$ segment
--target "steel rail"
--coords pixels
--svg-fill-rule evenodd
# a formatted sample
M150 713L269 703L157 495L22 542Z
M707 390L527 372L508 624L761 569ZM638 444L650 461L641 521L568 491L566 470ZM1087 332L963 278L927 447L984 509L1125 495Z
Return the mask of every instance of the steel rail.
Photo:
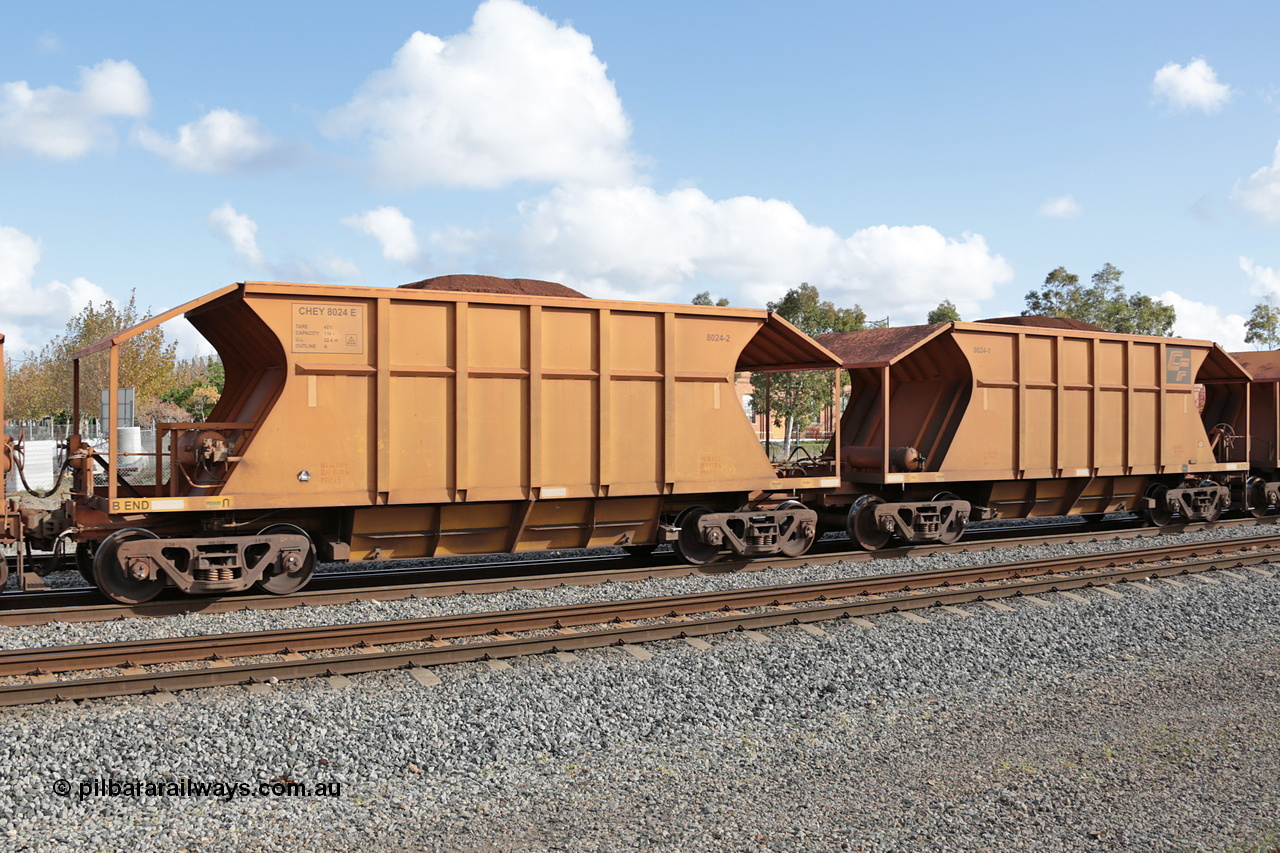
M563 585L579 586L748 571L848 562L896 559L938 553L978 552L1070 542L1105 541L1146 538L1173 533L1241 526L1275 526L1276 520L1249 518L1157 528L1111 527L1121 522L1111 522L1063 534L1042 531L1027 535L1024 528L1000 528L982 532L993 535L954 544L904 547L873 552L835 550L846 542L838 539L799 558L766 558L748 561L725 561L702 566L679 564L669 554L654 555L658 562L635 566L636 556L580 555L564 560L513 560L460 567L396 569L379 572L333 572L317 575L309 588L293 595L244 594L219 597L192 597L175 592L136 606L102 602L101 593L84 587L34 593L0 595L0 625L18 627L61 622L88 622L132 618L151 618L198 613L222 613L243 610L287 609L303 605L338 605L373 599L382 601L547 588ZM995 535L1005 530L1019 530L1020 536ZM511 570L536 570L526 575L510 575ZM1263 536L1222 542L1251 542ZM1048 530L1076 525L1050 524ZM603 563L608 567L600 569L585 568Z
M929 592L910 592L888 598L860 596L853 584L866 579L816 583L521 611L456 616L254 634L240 634L15 652L4 655L4 674L11 675L23 668L87 669L237 656L295 653L304 650L364 647L368 651L313 660L288 660L47 683L0 686L0 705L22 704L54 698L82 698L249 682L264 674L282 679L442 664L719 633L961 603L1267 563L1280 554L1221 554L1192 563L1155 565L1138 562L1123 568L1066 569L1073 575L1016 576L1002 585L939 589L935 583ZM953 582L979 583L993 574L983 569L1015 567L985 566L919 575L950 575ZM436 647L388 652L376 648L379 644L436 641ZM444 638L477 637L483 632L498 635L485 641L460 644L443 643ZM509 633L550 629L568 631L555 636L509 637ZM572 627L628 620L619 626L576 633ZM794 608L792 602L822 600L835 593L846 600ZM634 626L629 619L680 619L669 624ZM739 608L778 607L779 612L743 614ZM689 613L730 612L689 621ZM82 656L74 667L67 664L77 654Z
M273 632L250 632L34 649L0 650L0 677L26 674L37 670L51 672L188 661L211 656L232 657L343 648L363 642L382 644L465 637L498 631L505 633L594 624L615 618L644 619L701 613L723 608L738 609L837 598L885 594L943 586L1086 571L1122 565L1141 566L1160 561L1193 559L1214 551L1233 565L1280 562L1280 550L1261 550L1265 544L1280 549L1280 538L1253 537L1224 557L1216 543L1190 543L1185 545L1047 558L1038 560L774 585L761 587L587 603L511 611L499 611L365 623L316 626Z

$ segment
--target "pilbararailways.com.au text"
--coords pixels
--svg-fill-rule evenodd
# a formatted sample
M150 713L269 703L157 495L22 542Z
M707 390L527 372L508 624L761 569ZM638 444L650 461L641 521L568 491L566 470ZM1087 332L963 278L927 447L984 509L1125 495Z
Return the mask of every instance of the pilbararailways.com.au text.
M53 783L53 793L63 797L74 797L79 800L102 797L129 799L147 797L211 797L229 801L239 797L308 797L315 796L338 797L342 795L342 784L338 781L309 783L281 779L259 782L238 782L231 780L219 780L209 781L189 778L173 781L143 781L135 779L94 779L74 783L62 778Z

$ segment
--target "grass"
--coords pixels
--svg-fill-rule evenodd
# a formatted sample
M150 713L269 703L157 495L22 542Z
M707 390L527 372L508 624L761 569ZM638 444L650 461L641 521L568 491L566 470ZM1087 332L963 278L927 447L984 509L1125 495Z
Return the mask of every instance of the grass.
M1253 836L1235 843L1222 849L1222 853L1280 853L1280 826L1264 830Z

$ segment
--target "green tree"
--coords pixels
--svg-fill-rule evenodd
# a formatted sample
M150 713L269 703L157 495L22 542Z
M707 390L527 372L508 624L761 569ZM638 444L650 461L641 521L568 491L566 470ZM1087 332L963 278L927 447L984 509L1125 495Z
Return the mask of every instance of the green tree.
M790 371L768 374L756 372L751 377L753 389L753 409L758 412L765 412L766 400L774 425L783 427L783 455L789 457L794 431L813 422L827 403L831 402L832 387L829 373L825 371ZM806 282L790 290L778 301L768 303L767 308L775 312L810 336L836 332L863 330L866 326L866 313L856 304L853 309L837 308L829 301L822 301L818 289Z
M927 319L928 324L938 324L956 322L961 320L958 310L954 304L948 299L940 303L936 308L929 312Z
M1253 345L1260 350L1280 348L1280 312L1277 308L1273 297L1268 296L1264 302L1256 304L1247 323L1245 341Z
M1064 267L1060 266L1049 273L1044 281L1045 289L1041 291L1032 291L1025 295L1026 308L1023 312L1024 316L1042 316L1083 318L1076 316L1087 312L1077 275L1069 273Z
M703 306L708 306L725 307L730 305L728 298L722 297L713 302L709 291L702 291L694 296L691 304Z
M1129 334L1170 335L1176 319L1175 308L1143 294L1128 295L1119 281L1124 272L1107 262L1103 268L1093 275L1089 287L1082 286L1078 277L1060 266L1046 276L1044 290L1026 293L1024 316L1036 315L1072 318L1093 324L1109 331Z

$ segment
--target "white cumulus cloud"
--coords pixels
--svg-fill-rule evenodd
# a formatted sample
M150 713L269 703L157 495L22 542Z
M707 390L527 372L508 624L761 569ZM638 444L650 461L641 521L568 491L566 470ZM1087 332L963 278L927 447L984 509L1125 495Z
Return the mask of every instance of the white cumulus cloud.
M1230 87L1218 81L1216 73L1203 57L1198 57L1184 66L1173 62L1168 63L1156 72L1152 84L1152 92L1156 99L1175 109L1184 111L1195 109L1208 113L1216 112L1229 100L1232 94Z
M1237 185L1235 192L1236 198L1248 209L1269 221L1280 221L1280 144L1278 142L1272 164L1257 170L1242 184Z
M195 122L180 126L176 138L167 137L149 128L139 128L135 135L136 141L145 148L168 159L178 168L190 172L228 174L248 173L285 163L290 154L289 148L263 129L255 118L225 109L214 109Z
M1250 292L1255 295L1265 297L1269 296L1280 297L1280 270L1256 264L1252 258L1241 257L1238 259L1240 267L1249 278L1251 283Z
M6 335L6 349L17 352L37 350L65 328L66 322L91 302L99 305L113 301L102 288L83 277L78 277L67 283L55 280L39 286L32 283L41 254L41 247L38 241L16 228L0 225L0 304L5 305L6 327L2 330Z
M116 143L114 120L122 118L142 118L149 112L151 100L147 84L136 67L128 61L106 60L91 68L80 68L80 90L72 91L54 85L33 90L26 81L9 82L0 86L0 150L31 154L57 160L77 159L96 149L109 149Z
M331 254L325 254L313 259L287 259L278 262L269 260L260 248L257 241L258 225L251 217L238 211L229 203L225 203L209 213L206 223L213 233L230 244L237 256L256 273L270 280L327 283L352 281L360 277L359 267L350 260Z
M398 186L444 185L494 187L515 181L610 183L629 179L633 162L627 146L631 129L615 89L589 38L566 25L562 27L517 0L487 0L477 8L470 30L446 39L416 31L394 56L391 67L372 74L349 103L329 113L324 127L332 136L368 138L376 174L383 183Z
M362 232L374 238L380 244L384 258L407 264L417 260L421 254L418 240L415 234L413 222L397 208L393 206L385 206L342 219L342 224Z
M1081 208L1074 198L1073 193L1046 200L1038 209L1039 215L1048 217L1063 218L1071 218L1081 214Z
M1190 300L1173 291L1166 291L1158 297L1160 301L1172 306L1177 314L1172 334L1179 337L1215 341L1230 352L1237 352L1252 348L1244 342L1246 317L1235 314L1224 314L1217 306Z
M208 214L207 225L214 233L227 241L232 247L237 255L255 269L263 269L266 265L265 259L257 244L257 223L247 215L237 212L230 203L225 203Z
M696 188L662 194L644 186L617 187L561 187L521 206L518 231L508 235L453 230L432 235L432 244L461 266L476 258L498 257L501 264L532 277L561 281L598 297L683 301L689 291L709 288L729 296L735 305L763 305L805 280L838 305L860 304L874 316L920 317L946 297L968 312L1014 275L1005 259L991 252L980 234L951 239L929 226L873 226L844 237L827 227L810 224L790 202L746 197L715 201Z

